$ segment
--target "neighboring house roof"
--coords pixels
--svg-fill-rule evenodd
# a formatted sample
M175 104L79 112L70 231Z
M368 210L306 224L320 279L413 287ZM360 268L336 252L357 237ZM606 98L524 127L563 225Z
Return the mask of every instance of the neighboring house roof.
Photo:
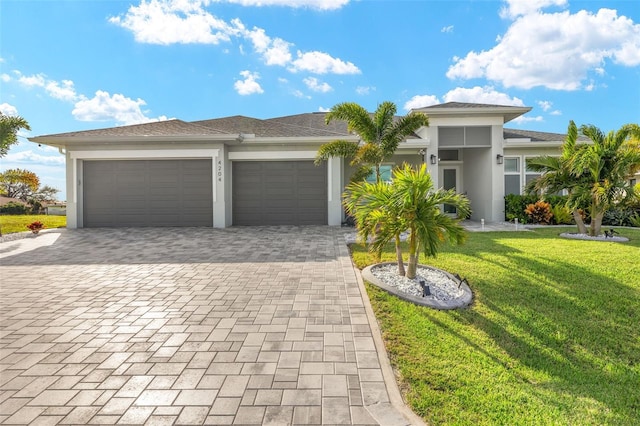
M29 204L24 201L20 199L13 198L0 195L0 206L3 206L11 202L24 205L26 206Z

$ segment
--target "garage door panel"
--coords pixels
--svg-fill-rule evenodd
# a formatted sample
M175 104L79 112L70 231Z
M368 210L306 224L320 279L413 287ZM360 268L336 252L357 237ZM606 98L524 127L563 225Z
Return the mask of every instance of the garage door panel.
M232 175L233 225L268 225L327 224L327 165L317 167L310 161L247 161L245 162L234 162L232 166Z
M212 226L213 209L212 192L212 160L105 160L105 161L84 161L83 219L85 227L154 226Z

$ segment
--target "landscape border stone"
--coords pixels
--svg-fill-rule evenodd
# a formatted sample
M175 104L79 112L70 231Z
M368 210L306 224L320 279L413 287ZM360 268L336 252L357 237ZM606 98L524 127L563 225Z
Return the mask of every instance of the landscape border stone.
M426 306L434 309L443 310L449 310L461 308L469 306L473 299L473 294L470 288L466 283L462 282L460 287L463 291L463 295L455 299L448 301L442 301L419 297L414 296L401 291L394 287L386 284L372 274L371 269L377 266L392 264L396 262L383 262L377 264L371 265L364 268L361 273L364 280L369 282L379 288L403 300L422 306ZM443 273L452 279L457 280L454 276L446 271L426 265L420 265L421 267L428 268L439 271Z

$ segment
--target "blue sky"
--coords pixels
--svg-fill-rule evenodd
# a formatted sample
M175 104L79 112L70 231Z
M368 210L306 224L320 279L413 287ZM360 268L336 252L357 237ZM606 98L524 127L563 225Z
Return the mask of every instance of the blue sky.
M564 133L570 120L612 131L629 122L640 123L640 9L636 0L611 1L531 0L486 1L308 0L118 0L59 1L3 0L0 4L0 112L20 115L28 120L33 131L20 133L20 141L0 163L0 170L19 167L37 172L43 182L61 190L60 198L64 200L64 159L56 150L28 142L25 137L175 118L189 121L239 114L262 118L326 110L338 102L354 101L373 111L378 103L388 100L395 102L401 115L416 107L451 101L531 106L533 111L507 127Z

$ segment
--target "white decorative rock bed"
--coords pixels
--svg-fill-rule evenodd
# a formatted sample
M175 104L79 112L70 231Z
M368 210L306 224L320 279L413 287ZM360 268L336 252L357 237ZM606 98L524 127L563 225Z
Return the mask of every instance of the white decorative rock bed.
M409 279L397 274L397 263L386 262L365 267L362 272L363 279L384 290L404 300L420 305L442 310L454 309L468 306L472 301L472 293L467 283L458 281L454 276L443 270L423 265L418 265L416 279ZM424 280L430 289L431 295L423 297L419 280Z
M628 238L619 236L607 237L604 235L595 236L591 236L586 234L572 233L560 233L560 237L571 239L587 240L594 241L622 242L628 242L629 240Z

